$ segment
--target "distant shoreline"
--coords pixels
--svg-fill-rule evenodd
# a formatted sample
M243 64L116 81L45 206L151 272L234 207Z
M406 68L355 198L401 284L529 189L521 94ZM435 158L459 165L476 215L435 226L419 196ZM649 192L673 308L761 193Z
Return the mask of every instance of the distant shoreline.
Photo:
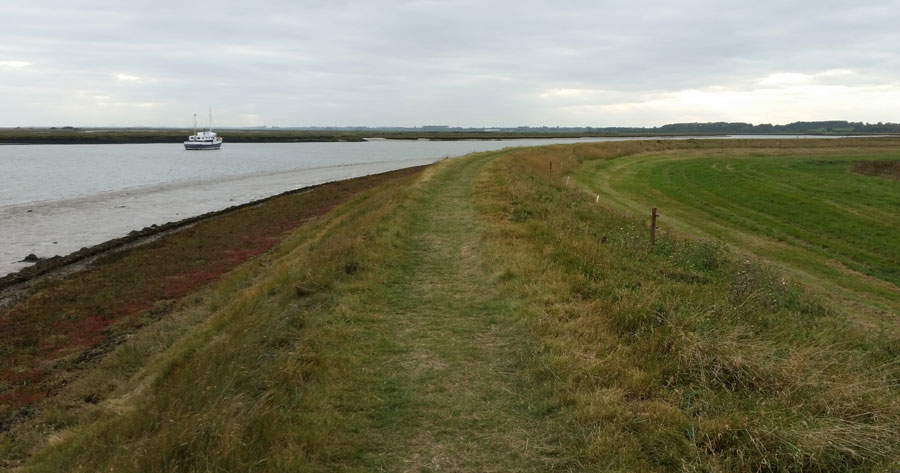
M839 136L876 136L868 133L663 133L605 133L583 132L500 132L486 131L482 132L430 131L379 131L375 130L357 131L284 130L236 130L222 129L218 131L227 143L361 142L372 139L450 141L473 140L499 140L565 138L638 138L698 136L709 137L735 135L781 135L788 136L805 135L828 137ZM129 129L86 129L66 128L0 128L0 145L55 144L137 144L182 143L193 130L167 129L163 130Z

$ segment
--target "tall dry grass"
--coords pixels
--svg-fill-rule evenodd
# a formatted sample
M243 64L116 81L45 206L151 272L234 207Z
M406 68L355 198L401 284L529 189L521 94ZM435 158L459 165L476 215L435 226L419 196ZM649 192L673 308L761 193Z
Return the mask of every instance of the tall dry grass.
M856 162L851 166L851 170L859 174L874 176L884 177L896 180L900 180L900 161L881 160L883 161L862 161Z
M703 143L633 142L529 149L495 162L479 181L480 209L490 230L487 239L496 253L497 278L531 302L522 315L545 342L546 380L558 384L561 397L576 406L580 422L588 426L587 454L599 468L624 471L673 470L702 471L867 471L896 469L900 452L900 340L862 327L841 313L825 309L797 283L786 279L769 267L743 260L716 242L684 240L663 232L655 248L649 245L649 223L614 212L568 184L565 174L584 161L672 147L709 146Z

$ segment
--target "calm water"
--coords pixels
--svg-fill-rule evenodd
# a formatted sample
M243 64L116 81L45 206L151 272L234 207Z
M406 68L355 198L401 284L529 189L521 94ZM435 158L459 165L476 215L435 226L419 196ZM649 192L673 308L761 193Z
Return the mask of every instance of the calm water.
M41 258L62 255L118 237L149 225L175 221L315 184L426 164L442 158L507 147L576 142L586 140L542 140L437 142L376 140L362 143L282 143L262 144L226 143L220 151L185 151L181 144L80 145L0 145L0 277L29 265L20 261L32 252Z
M0 145L0 207L12 205L87 196L111 191L185 181L196 181L292 170L419 159L436 159L463 155L471 152L500 149L510 146L527 146L551 143L568 143L582 140L462 141L457 142L379 140L355 143L227 143L217 152L191 152L184 150L181 144L60 145ZM273 194L287 189L274 189Z
M178 220L311 185L429 163L442 158L510 147L597 141L618 141L649 138L593 138L589 139L540 139L495 141L420 141L378 140L356 143L226 143L220 151L185 151L181 144L76 145L0 145L0 276L28 265L19 261L31 252L41 257L62 255L124 235L133 229Z

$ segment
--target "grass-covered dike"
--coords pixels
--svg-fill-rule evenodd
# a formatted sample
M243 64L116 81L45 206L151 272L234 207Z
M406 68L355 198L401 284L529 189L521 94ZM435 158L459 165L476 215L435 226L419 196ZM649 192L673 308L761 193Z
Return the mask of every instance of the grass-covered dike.
M900 459L900 339L892 313L846 309L812 290L800 275L743 252L730 242L678 233L663 225L657 245L650 247L646 219L577 185L573 175L604 161L649 153L764 150L801 145L789 142L631 142L569 145L474 154L384 181L325 213L298 224L272 248L174 302L169 312L122 341L38 408L32 418L0 434L0 460L8 469L34 471L895 471ZM853 152L860 148L897 146L893 141L842 141L835 144L809 140L803 147Z
M890 317L874 328L853 313L827 308L797 281L770 267L747 259L714 240L696 240L665 234L655 248L648 248L648 223L599 204L591 197L566 187L562 174L591 161L644 152L658 152L678 146L665 143L547 149L523 152L517 160L495 165L494 182L485 181L485 193L491 193L498 240L518 251L506 251L503 278L528 289L536 326L549 347L547 353L578 412L579 421L593 426L587 448L595 461L612 470L689 469L713 471L815 471L895 469L898 456L898 360L896 318ZM548 161L555 161L556 175L549 170Z

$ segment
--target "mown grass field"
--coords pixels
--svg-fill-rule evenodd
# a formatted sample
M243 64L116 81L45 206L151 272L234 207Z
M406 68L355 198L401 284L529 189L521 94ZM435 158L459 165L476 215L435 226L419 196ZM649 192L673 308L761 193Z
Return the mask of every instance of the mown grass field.
M660 207L662 225L682 229L697 235L713 237L780 264L804 278L819 281L828 293L837 290L846 302L862 299L894 314L900 313L900 189L888 172L900 162L900 150L849 149L825 150L753 150L676 151L589 162L576 176L579 181L610 203L630 212L646 213L650 207ZM866 174L858 173L857 169L874 170Z
M892 471L900 458L900 359L897 321L882 311L843 311L812 290L800 276L747 258L721 242L696 240L665 231L651 248L645 219L597 201L568 178L587 161L679 149L698 151L774 147L777 143L684 143L652 141L561 146L482 153L438 163L422 173L384 182L288 233L276 246L178 301L169 314L131 336L43 405L29 424L0 436L0 458L21 471ZM852 143L829 144L808 143L820 155Z

